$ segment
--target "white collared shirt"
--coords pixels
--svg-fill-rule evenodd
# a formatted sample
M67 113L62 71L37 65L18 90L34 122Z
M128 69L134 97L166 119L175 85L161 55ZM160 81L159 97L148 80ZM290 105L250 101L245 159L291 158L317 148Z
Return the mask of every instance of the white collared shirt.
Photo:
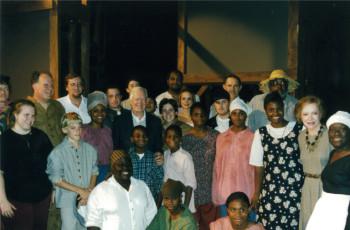
M87 205L86 227L90 227L94 226L98 227L102 230L144 230L150 223L158 211L151 193L149 189L145 183L132 177L129 191L125 189L117 182L113 176L96 186L94 190L90 194Z
M164 181L167 181L168 178L182 182L185 186L189 186L193 188L192 196L190 201L189 208L192 213L196 211L194 203L194 192L196 188L197 184L194 170L194 166L192 156L188 152L181 148L177 151L171 154L170 150L166 150L164 154ZM185 197L186 196L182 196L183 202Z
M79 106L80 107L75 106L71 101L69 97L69 95L56 99L59 101L65 109L66 114L67 113L70 112L74 112L78 114L82 119L83 120L83 124L87 124L91 122L91 120L90 116L88 112L87 105L87 98L83 96L81 96L82 98L81 102Z
M216 119L217 125L214 129L221 133L222 133L226 131L227 131L230 126L229 124L230 120L230 118L225 118L223 119L218 116L216 116Z
M135 127L139 125L141 125L145 127L146 127L146 112L144 112L144 114L142 118L140 119L131 112L132 115L133 125Z

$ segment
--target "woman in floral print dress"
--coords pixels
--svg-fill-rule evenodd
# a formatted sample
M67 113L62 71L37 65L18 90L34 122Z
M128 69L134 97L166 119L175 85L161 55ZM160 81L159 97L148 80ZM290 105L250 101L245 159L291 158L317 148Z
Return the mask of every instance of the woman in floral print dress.
M200 230L209 230L209 223L216 220L218 216L218 210L212 202L212 197L211 193L212 189L212 179L216 148L216 140L218 133L216 130L212 129L206 125L207 118L207 114L204 107L199 103L194 103L190 109L190 113L194 126L182 139L182 147L191 154L193 158L196 179L197 181L197 187L194 193L194 198L196 210L195 217L198 222Z
M303 184L303 179L302 166L299 161L300 154L298 144L298 136L302 126L295 123L284 120L283 107L283 101L278 93L271 93L266 96L264 102L264 106L266 114L270 122L270 124L260 128L255 132L250 159L250 164L255 166L256 178L256 190L252 199L252 204L253 208L257 208L258 219L264 226L268 230L297 230L299 217L300 208L301 188Z

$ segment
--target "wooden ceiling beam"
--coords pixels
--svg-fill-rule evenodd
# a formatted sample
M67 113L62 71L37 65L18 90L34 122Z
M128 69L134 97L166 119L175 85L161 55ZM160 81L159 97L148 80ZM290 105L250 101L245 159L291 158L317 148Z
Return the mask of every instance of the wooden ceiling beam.
M185 74L184 81L185 84L216 84L223 83L224 79L225 76L223 76L215 74L199 74L187 73L189 74ZM256 84L265 79L268 78L272 70L268 71L250 72L236 72L235 74L241 78L242 82L250 84ZM292 76L296 71L296 69L289 69L291 70L287 70L288 75Z

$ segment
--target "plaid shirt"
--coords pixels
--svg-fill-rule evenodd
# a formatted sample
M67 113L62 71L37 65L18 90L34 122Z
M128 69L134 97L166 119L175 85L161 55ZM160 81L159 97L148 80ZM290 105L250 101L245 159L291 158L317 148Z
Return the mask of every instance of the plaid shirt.
M164 175L164 171L162 166L158 166L155 161L154 157L154 153L147 150L145 151L144 156L140 159L136 152L134 148L130 148L129 153L130 156L132 161L133 169L133 177L137 179L143 180L148 186L156 202L158 199L158 195L160 191L163 181Z

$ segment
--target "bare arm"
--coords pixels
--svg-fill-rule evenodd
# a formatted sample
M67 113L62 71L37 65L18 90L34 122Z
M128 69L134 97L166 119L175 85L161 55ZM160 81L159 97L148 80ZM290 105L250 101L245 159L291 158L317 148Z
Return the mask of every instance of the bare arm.
M80 199L87 199L88 196L90 192L88 188L83 188L72 184L65 181L66 180L62 180L58 182L55 185L59 187L67 190L70 191L77 193L80 197Z
M208 87L208 85L202 85L199 89L196 94L200 97L202 96L207 89Z
M97 176L98 175L92 175L90 179L89 189L90 191L96 186Z
M188 185L185 189L185 198L184 205L187 207L189 207L190 202L192 194L193 188L189 186Z
M255 191L253 197L252 196L251 207L254 209L256 209L259 201L259 197L261 192L262 182L264 171L264 167L260 167L256 166L254 167L255 175Z
M12 217L14 214L14 210L16 210L16 209L8 200L6 195L5 188L4 178L2 172L0 172L0 209L2 213L3 216L8 217Z

